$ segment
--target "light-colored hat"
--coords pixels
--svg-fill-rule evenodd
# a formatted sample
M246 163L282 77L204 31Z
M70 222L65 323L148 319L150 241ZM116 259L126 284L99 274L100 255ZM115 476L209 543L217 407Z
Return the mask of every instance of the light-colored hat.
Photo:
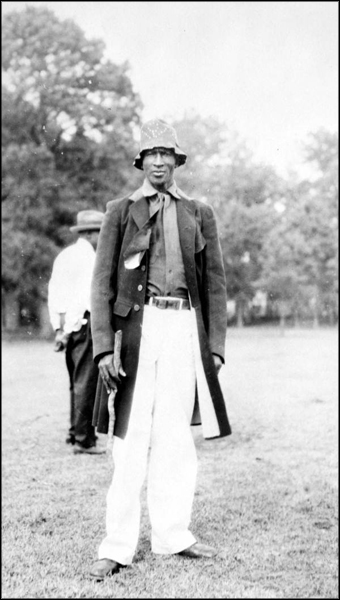
M93 210L82 210L77 215L76 225L70 227L70 231L75 232L85 231L90 230L100 230L103 221L104 215L102 212Z
M183 165L186 162L187 156L179 147L175 129L162 120L155 119L157 120L150 120L142 126L141 131L140 150L134 161L133 166L143 171L143 165L142 154L145 150L149 150L158 147L173 149L177 158L177 166Z

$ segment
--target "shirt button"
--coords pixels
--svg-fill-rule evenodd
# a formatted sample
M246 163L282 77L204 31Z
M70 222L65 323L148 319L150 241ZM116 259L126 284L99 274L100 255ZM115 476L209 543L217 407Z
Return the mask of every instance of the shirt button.
M144 265L142 265L141 268L142 271L145 271L146 270L146 266Z
M134 304L134 309L135 311L139 311L140 309L140 307L137 303L135 306Z
M138 285L138 291L142 291L143 290L143 286L141 285L142 284Z

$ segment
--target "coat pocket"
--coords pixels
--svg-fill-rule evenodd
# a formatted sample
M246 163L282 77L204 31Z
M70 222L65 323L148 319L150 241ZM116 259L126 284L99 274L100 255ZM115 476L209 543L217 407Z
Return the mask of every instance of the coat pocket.
M113 313L118 316L123 317L127 317L130 312L132 307L130 305L123 301L119 300L117 300L114 305L113 308Z

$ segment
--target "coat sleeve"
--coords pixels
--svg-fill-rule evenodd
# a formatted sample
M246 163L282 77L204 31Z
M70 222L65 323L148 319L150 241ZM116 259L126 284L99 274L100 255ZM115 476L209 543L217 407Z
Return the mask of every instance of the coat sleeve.
M202 212L202 233L206 241L205 254L205 266L204 283L205 303L204 310L208 327L208 335L211 352L220 356L224 363L226 334L227 326L227 298L226 283L222 252L219 237L216 218L213 208L209 205L204 205Z
M111 325L112 317L112 303L115 293L116 277L121 245L120 222L119 214L114 201L108 203L107 208L99 236L91 287L91 323L93 342L93 354L95 362L98 362L100 355L113 351L114 347L114 332Z

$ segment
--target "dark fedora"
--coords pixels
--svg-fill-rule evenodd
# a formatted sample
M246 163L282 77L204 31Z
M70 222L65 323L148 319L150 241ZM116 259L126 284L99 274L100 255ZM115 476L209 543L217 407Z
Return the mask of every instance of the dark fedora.
M94 210L83 210L78 213L76 220L76 225L70 227L70 231L75 232L87 231L92 230L100 230L104 217L104 213Z

